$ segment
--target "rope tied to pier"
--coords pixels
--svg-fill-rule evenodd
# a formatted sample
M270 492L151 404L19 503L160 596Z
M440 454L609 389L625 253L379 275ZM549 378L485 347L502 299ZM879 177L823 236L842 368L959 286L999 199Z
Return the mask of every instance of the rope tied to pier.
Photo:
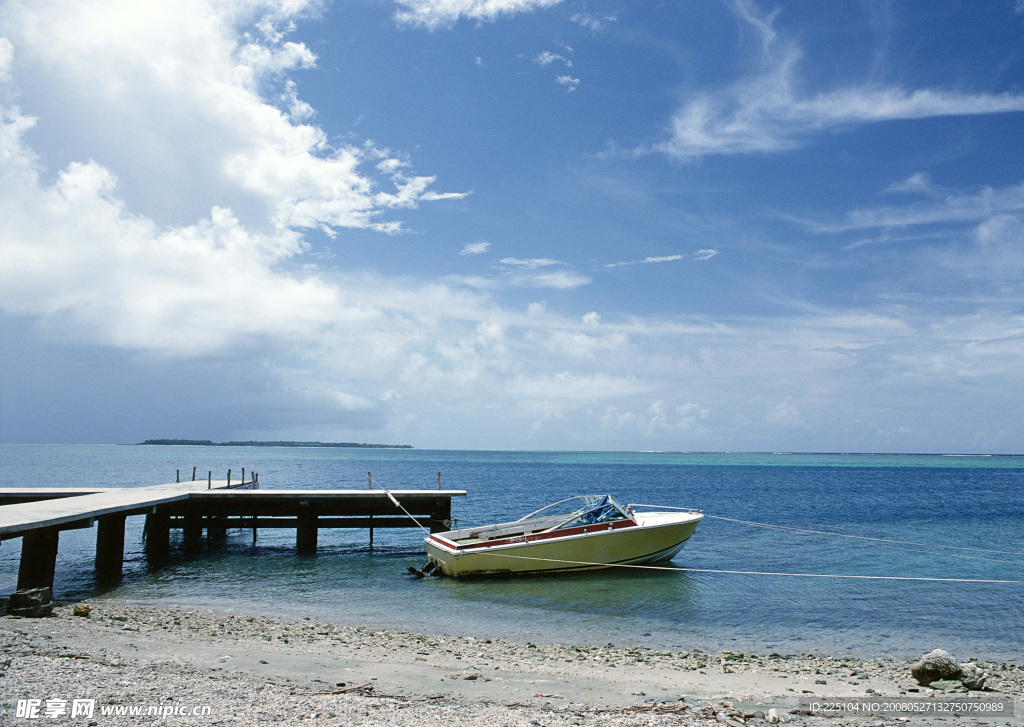
M390 491L384 488L378 488L384 492L394 505L400 509L422 530L429 535L430 534L430 530L421 524L393 495ZM371 487L372 485L372 479L371 481Z

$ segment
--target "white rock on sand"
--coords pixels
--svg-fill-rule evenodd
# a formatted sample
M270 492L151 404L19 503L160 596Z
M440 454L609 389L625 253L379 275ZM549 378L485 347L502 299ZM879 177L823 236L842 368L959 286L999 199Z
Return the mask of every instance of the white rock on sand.
M430 726L567 725L767 725L770 708L785 722L815 724L822 718L792 713L801 697L926 696L910 676L909 662L855 659L817 655L793 656L658 651L607 646L534 644L381 631L304 620L295 622L220 613L163 610L98 601L88 617L73 617L70 605L57 607L51 619L0 618L0 724L135 725L139 724L226 725L298 724ZM1024 670L1019 666L986 664L991 686L1019 699L1024 685ZM18 701L36 699L40 716L47 707L70 713L76 699L95 700L93 717L17 717ZM880 724L879 714L827 719L829 727L845 724ZM153 716L100 713L131 709L154 710ZM995 723L1024 724L1020 718Z

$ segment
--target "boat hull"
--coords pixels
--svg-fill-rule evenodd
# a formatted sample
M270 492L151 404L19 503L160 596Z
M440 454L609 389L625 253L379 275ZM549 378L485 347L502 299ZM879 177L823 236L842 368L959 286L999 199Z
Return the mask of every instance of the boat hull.
M697 513L636 513L637 527L613 528L595 526L587 532L529 542L509 543L466 549L456 547L441 534L427 539L426 544L429 561L445 575L454 577L594 570L619 565L631 565L651 563L669 559L676 555L692 535L704 515Z

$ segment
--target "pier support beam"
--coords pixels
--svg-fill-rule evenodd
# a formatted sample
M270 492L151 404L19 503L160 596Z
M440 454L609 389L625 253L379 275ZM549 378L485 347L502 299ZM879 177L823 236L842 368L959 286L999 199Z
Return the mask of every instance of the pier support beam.
M187 547L196 547L201 538L203 526L203 519L201 515L192 508L190 508L188 513L184 516L184 521L182 526L183 538Z
M125 530L126 515L112 514L99 517L97 523L97 538L95 564L98 575L104 578L119 577L123 569Z
M45 587L52 588L54 579L56 560L58 548L59 532L56 527L49 527L25 534L22 538L22 548L17 585L17 590Z
M145 548L147 556L151 561L161 562L167 559L170 548L170 520L167 514L158 512L146 515L145 533L146 537Z
M318 529L318 516L314 513L303 513L298 516L297 533L297 549L300 554L315 554L317 549Z
M431 533L443 532L451 529L451 498L436 498L434 507L430 517L429 528Z

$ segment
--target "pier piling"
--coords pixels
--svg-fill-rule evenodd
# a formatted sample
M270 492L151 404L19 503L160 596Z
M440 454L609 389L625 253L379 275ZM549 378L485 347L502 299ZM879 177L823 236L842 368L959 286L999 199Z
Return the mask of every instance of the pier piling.
M107 577L120 575L123 568L126 515L121 514L101 515L97 520L97 538L95 563L98 574Z
M46 527L23 536L22 547L22 554L19 567L17 590L44 587L52 587L55 571L58 548L59 530L55 527Z

